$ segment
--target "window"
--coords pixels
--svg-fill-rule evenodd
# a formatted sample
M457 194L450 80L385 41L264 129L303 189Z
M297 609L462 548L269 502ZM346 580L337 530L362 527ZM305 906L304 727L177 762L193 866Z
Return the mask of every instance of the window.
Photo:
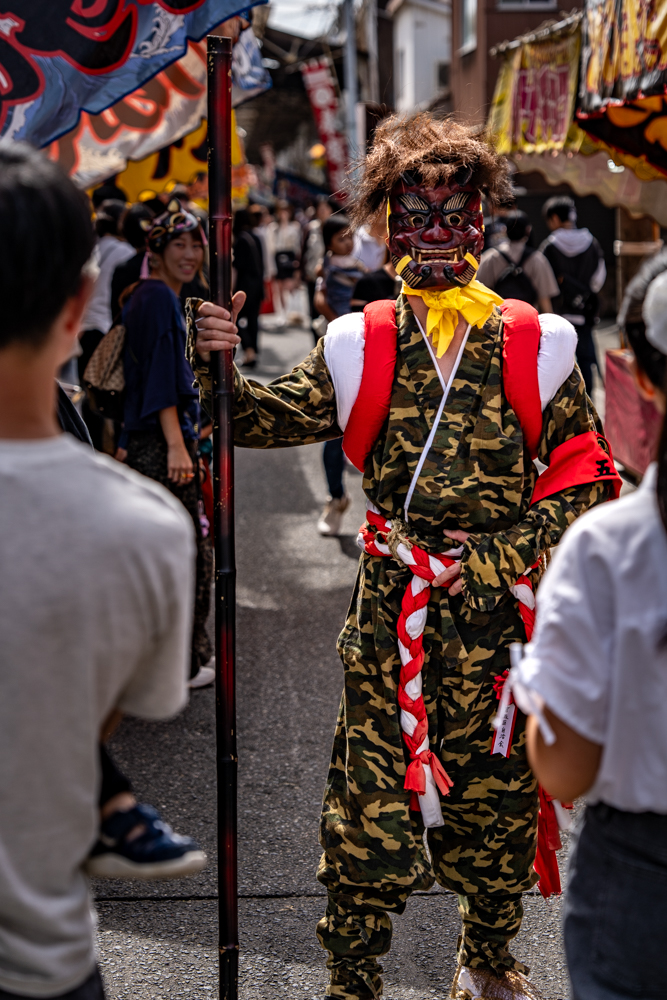
M448 91L450 87L450 64L446 62L439 62L437 65L437 89L441 91Z
M459 52L460 55L464 55L475 50L477 46L477 0L461 0L461 46Z
M399 49L398 53L397 78L397 99L402 98L404 93L405 79L405 50Z

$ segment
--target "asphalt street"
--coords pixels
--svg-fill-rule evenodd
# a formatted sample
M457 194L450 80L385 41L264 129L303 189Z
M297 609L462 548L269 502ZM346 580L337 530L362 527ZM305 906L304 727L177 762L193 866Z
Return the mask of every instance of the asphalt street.
M325 955L315 939L315 924L324 911L325 895L314 875L319 855L318 822L342 680L342 667L334 648L351 593L357 562L356 534L365 514L359 474L348 470L347 482L353 501L340 539L323 539L316 531L317 516L326 496L320 445L297 449L236 452L236 526L238 578L238 665L240 992L241 1000L322 1000L326 982ZM175 720L159 723L125 719L113 739L110 750L132 780L139 799L154 804L175 829L199 839L210 861L200 876L163 883L96 881L100 961L109 1000L203 999L217 997L217 915L215 738L213 690L193 691L189 707ZM424 1000L449 996L459 925L455 895L438 889L411 898L404 915L395 918L394 947L384 963L387 1000ZM513 951L532 968L532 977L547 999L568 997L567 977L560 936L561 898L544 901L535 891L525 898L525 920ZM262 334L261 366L253 375L265 382L287 370L312 348L311 334L293 327L287 334ZM563 869L567 845L560 856Z

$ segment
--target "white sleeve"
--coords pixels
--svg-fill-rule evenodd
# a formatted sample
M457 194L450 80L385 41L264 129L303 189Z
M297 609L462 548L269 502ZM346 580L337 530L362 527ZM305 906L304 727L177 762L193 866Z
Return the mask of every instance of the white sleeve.
M342 315L329 323L324 340L324 357L333 383L337 408L337 419L339 427L344 430L347 424L353 406L359 392L363 372L365 339L365 325L363 312Z
M582 736L598 744L603 744L607 727L614 624L613 596L614 590L612 569L586 523L587 514L567 531L540 586L537 598L537 619L532 641L525 647L525 656L515 669L520 683L541 697L554 714Z
M187 704L188 696L187 680L189 675L195 580L196 550L193 524L184 508L171 521L168 531L161 530L158 538L147 533L142 570L146 586L150 592L150 605L153 610L153 633L141 658L132 672L116 705L121 712L148 719L163 719L174 715Z
M576 360L577 334L572 324L561 316L549 313L544 313L539 316L541 331L537 363L539 388L542 412L554 397L560 387L573 372Z
M600 291L606 279L607 273L604 257L601 256L596 270L590 280L590 287L592 292L596 294Z

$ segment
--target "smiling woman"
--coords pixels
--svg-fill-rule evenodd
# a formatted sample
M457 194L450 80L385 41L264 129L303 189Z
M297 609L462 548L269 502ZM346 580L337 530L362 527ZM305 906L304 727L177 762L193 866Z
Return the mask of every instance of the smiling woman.
M199 515L199 488L197 472L197 443L199 435L199 413L198 394L192 387L194 375L185 357L185 326L179 296L183 285L192 281L201 269L204 256L204 237L198 220L173 199L165 213L149 223L150 278L137 284L124 305L122 319L126 329L124 364L126 387L124 422L128 465L165 486L183 503L191 516L197 537L196 595L191 664L191 686L200 686L213 681L214 671L207 665L212 655L212 647L206 632L212 564L209 539L203 536Z

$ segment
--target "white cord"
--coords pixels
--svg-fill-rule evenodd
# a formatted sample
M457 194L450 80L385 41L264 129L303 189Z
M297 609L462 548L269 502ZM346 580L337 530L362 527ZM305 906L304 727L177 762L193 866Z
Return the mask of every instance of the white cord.
M469 324L459 349L456 359L449 377L446 383L440 370L432 346L421 325L417 319L421 333L424 338L443 389L443 395L431 430L419 460L408 491L404 508L404 520L408 521L408 512L413 494L427 456L436 434L448 395L460 364L461 359L471 328Z

